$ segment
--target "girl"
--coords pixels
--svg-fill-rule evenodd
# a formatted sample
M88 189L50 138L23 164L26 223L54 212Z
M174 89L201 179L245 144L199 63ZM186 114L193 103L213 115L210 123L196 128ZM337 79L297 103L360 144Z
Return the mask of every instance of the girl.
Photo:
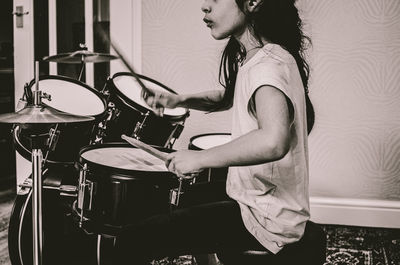
M229 199L212 203L202 204L147 218L117 239L117 252L120 263L135 264L160 256L177 255L200 252L206 253L253 249L268 250L272 255L280 251L285 245L299 240L303 235L306 222L309 218L307 132L311 130L313 118L312 107L307 95L307 88L309 68L303 57L303 51L308 40L301 31L301 22L294 0L204 0L201 9L204 13L204 21L211 31L211 35L217 40L229 38L221 59L220 68L220 81L225 89L205 92L192 95L142 94L145 100L159 116L165 107L172 108L177 106L207 111L217 111L233 108L232 127L232 142L202 151L183 150L169 154L167 164L169 170L180 176L187 176L194 172L207 168L229 167L226 185L226 191Z

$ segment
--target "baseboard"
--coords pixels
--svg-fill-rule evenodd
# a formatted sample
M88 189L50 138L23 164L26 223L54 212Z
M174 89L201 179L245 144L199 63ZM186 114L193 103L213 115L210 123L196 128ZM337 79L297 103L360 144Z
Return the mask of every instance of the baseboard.
M392 228L400 228L400 201L378 200L344 198L315 197L310 197L311 216L311 220L317 223L326 224L348 225L355 226L377 227Z

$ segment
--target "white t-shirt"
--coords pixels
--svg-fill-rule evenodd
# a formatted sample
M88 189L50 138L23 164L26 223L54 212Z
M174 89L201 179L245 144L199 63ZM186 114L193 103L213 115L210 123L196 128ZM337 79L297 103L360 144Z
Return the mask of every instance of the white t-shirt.
M298 241L304 233L305 225L309 217L308 168L308 146L304 87L294 58L285 50L281 46L273 44L267 44L243 65L239 69L236 83L233 107L232 140L258 128L257 120L249 110L250 101L256 90L265 85L273 86L283 92L293 105L294 116L290 131L290 148L287 154L281 160L253 166L230 167L227 180L227 194L239 203L243 220L246 227L263 246L273 253L277 253L286 244Z

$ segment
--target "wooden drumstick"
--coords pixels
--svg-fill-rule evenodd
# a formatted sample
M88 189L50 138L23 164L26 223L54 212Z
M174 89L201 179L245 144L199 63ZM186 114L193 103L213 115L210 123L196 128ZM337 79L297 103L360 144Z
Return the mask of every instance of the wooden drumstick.
M165 162L167 161L167 154L158 150L157 149L153 147L134 138L123 135L125 134L121 135L121 138L129 143L134 146L141 149Z
M145 86L143 82L141 81L140 77L133 69L133 68L127 61L123 55L119 48L116 47L115 42L114 44L105 32L100 26L99 28L98 26L97 31L105 44L109 44L117 54L118 56L126 67L127 67L129 71L136 80L142 89L143 90L147 93L149 94L153 94L153 92Z
M153 147L134 138L127 136L123 134L122 136L121 134L121 138L126 141L133 146L134 146L152 155L165 162L167 161L167 154L158 150L157 149ZM179 177L180 181L183 179L191 179L195 177L199 174L200 171L195 171L197 172L192 172Z

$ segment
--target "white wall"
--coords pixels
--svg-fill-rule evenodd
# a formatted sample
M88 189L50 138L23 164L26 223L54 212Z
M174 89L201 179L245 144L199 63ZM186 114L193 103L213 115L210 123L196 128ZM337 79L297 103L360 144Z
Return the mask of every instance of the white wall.
M400 171L400 74L400 0L300 0L299 5L303 19L307 23L306 30L313 40L313 48L309 51L312 74L310 85L311 96L316 112L316 122L314 130L310 136L310 189L313 219L321 222L360 225L400 227ZM141 14L142 33L139 37L142 43L142 73L167 85L179 93L197 92L218 86L218 64L224 41L213 40L203 22L200 8L202 1L192 0L142 0ZM208 115L193 110L186 123L184 131L174 148L187 148L190 137L203 133L229 131L230 123L229 112Z
M142 63L143 73L167 85L178 93L194 93L219 87L218 76L219 60L225 41L216 41L209 35L209 29L204 26L203 15L200 9L201 1L189 1L143 1L142 18L143 26L143 59ZM213 132L229 132L231 119L228 112L208 114L197 111L191 111L191 116L186 120L185 129L174 147L178 149L188 147L189 138L198 134Z

